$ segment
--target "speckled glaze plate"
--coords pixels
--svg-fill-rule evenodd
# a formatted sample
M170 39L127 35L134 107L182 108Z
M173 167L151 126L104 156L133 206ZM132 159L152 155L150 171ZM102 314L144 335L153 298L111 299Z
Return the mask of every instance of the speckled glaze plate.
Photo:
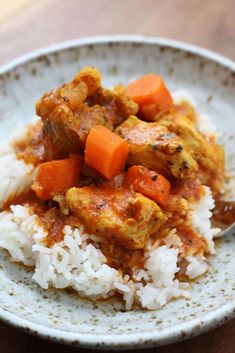
M122 349L162 345L194 336L220 325L235 315L235 237L231 234L217 244L217 254L211 259L209 272L191 285L191 300L182 299L170 302L161 311L147 311L136 309L127 313L119 301L93 304L80 299L74 294L59 290L51 290L45 291L32 281L32 272L26 268L11 263L6 253L0 252L0 318L15 326L48 339L83 347ZM4 138L31 119L34 114L34 104L43 92L71 79L76 71L87 65L97 66L102 73L104 85L109 86L120 83L126 83L131 79L151 71L163 75L171 91L180 88L188 90L197 100L198 112L210 114L229 150L234 145L235 127L234 119L235 109L235 63L221 56L200 48L175 41L137 36L114 36L76 40L52 46L26 55L0 68L0 139Z

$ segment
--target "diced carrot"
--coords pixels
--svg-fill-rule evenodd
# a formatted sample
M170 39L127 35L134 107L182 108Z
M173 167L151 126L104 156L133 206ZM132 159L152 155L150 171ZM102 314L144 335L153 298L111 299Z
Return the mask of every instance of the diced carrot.
M61 160L56 160L48 162L43 163L39 165L39 170L36 179L31 187L35 192L38 198L45 200L48 200L52 198L57 194L62 194L66 192L69 188L76 185L79 179L80 169L80 159L73 156L74 157Z
M97 125L91 129L86 141L85 154L85 161L87 165L93 168L109 180L113 179L117 175L119 174L124 167L127 161L128 153L128 146L127 142L120 137L109 130L105 127L101 125Z
M128 85L126 92L127 96L134 101L139 104L140 114L147 120L152 121L157 114L162 113L169 111L173 104L173 101L170 93L165 85L163 79L159 76L155 74L147 74L133 82Z
M166 206L169 198L169 193L171 185L167 179L161 175L142 166L133 165L128 170L125 180L126 185L132 186L135 191L141 193L146 196L150 198L158 203L162 206Z

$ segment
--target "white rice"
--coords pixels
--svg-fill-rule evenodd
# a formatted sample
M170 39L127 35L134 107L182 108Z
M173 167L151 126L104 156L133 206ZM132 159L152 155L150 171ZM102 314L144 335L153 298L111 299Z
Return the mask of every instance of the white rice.
M85 233L82 228L73 230L68 226L64 226L64 239L50 248L46 246L47 233L40 225L40 221L36 215L32 215L30 210L22 205L11 206L11 211L0 213L0 246L9 251L12 261L21 262L28 266L35 266L33 278L42 288L47 289L48 287L61 288L71 287L78 292L80 296L86 297L95 300L99 298L106 298L113 295L114 291L121 293L128 309L132 307L134 300L138 301L143 308L151 309L158 309L174 298L188 295L181 283L174 277L179 270L177 265L180 241L175 231L171 231L165 241L167 245L160 246L149 251L146 255L145 269L136 271L131 281L128 276L122 277L119 272L106 264L106 258L96 246L87 241L93 237ZM186 274L190 278L194 278L204 273L207 269L204 257L193 256L186 258L188 263Z
M10 197L14 197L19 195L23 192L30 188L33 178L35 174L35 169L33 165L24 163L24 161L17 159L15 153L11 149L6 147L1 156L0 157L0 186L1 184L0 193L0 208L2 207L4 202Z
M36 221L36 216L31 214L27 208L19 205L15 206L11 206L11 212L7 212L5 211L0 213L0 247L8 250L11 256L12 261L17 262L21 262L27 266L33 266L35 263L34 255L32 251L32 247L34 243L34 239L42 230Z
M163 306L168 302L174 298L185 297L189 297L188 292L183 289L180 289L180 285L179 287L180 282L177 280L175 280L172 285L171 287L166 287L158 288L152 285L153 284L148 284L137 291L137 294L139 298L142 307L151 310L155 310L159 309Z
M187 256L186 258L188 262L188 265L186 270L186 274L190 279L194 279L199 276L206 272L208 269L208 265L207 265L205 257L201 254L197 254L199 255L191 256Z
M173 298L187 295L186 291L180 288L180 282L175 278L175 274L180 270L177 266L178 256L178 250L174 249L170 249L165 246L162 246L150 252L148 260L146 262L145 266L148 275L150 279L150 283L148 283L137 291L137 295L140 301L142 307L146 308L151 310L160 308Z
M35 266L33 278L44 290L49 287L60 288L72 288L78 292L80 296L86 297L95 300L99 298L106 298L113 295L115 290L122 294L127 309L131 309L134 300L138 301L143 308L151 309L158 309L164 305L170 300L182 296L189 296L183 284L174 277L180 269L177 265L179 250L172 247L176 245L174 240L177 236L174 232L167 238L168 245L161 246L149 252L146 256L145 268L136 272L131 281L128 276L122 277L119 272L106 264L106 259L100 249L96 248L94 244L87 244L90 237L82 228L73 230L70 226L64 226L64 239L50 248L46 247L47 232L40 226L40 222L37 216L32 214L28 208L17 204L16 206L11 206L11 212L1 212L0 217L0 246L9 251L12 261L21 262L28 266ZM186 274L191 279L200 275L208 269L204 257L199 256L187 257L188 265ZM172 235L172 244L168 243Z
M204 186L203 189L204 187L205 194L197 204L193 205L192 210L191 210L189 215L190 221L195 231L202 235L206 241L208 246L208 252L212 254L214 254L215 250L214 251L213 232L211 226L210 217L211 219L212 213L211 211L214 207L214 200L212 196L211 191L209 187Z
M105 264L106 259L100 250L93 245L87 243L87 237L83 238L83 233L76 229L74 231L68 226L64 226L64 239L50 248L43 245L43 240L37 241L32 249L36 256L36 267L33 277L45 290L49 287L61 288L72 287L82 296L94 299L108 297L109 293L115 289L114 283L119 280L119 272Z
M182 242L179 236L177 235L176 230L174 227L165 238L164 241L164 242L168 248L169 248L179 249L179 253L182 246Z

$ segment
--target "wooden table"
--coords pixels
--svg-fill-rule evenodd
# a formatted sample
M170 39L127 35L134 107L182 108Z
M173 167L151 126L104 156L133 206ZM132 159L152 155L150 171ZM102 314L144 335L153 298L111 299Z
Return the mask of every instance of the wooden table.
M80 37L108 34L118 34L122 33L141 34L166 37L190 42L219 52L235 60L235 0L97 0L0 0L0 65L17 56L31 50L57 42ZM235 352L235 319L220 328L190 340L162 348L151 349L145 352L178 353L230 353ZM68 352L73 353L79 351L75 348L61 346L23 333L0 322L0 353L17 353L30 352L39 353ZM88 350L79 349L80 353Z

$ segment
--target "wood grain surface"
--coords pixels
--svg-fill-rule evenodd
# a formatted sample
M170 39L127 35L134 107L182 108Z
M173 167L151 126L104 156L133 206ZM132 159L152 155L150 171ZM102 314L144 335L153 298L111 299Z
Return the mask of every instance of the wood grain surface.
M17 56L27 52L53 43L75 38L106 34L117 34L126 33L159 36L176 39L199 45L218 52L235 60L235 0L87 0L0 0L0 64L4 64ZM235 353L235 319L221 327L193 339L183 342L164 347L140 351L159 353ZM63 353L88 352L84 349L77 349L63 346L28 335L5 324L0 322L0 353L21 353L26 352L43 353L65 352Z

